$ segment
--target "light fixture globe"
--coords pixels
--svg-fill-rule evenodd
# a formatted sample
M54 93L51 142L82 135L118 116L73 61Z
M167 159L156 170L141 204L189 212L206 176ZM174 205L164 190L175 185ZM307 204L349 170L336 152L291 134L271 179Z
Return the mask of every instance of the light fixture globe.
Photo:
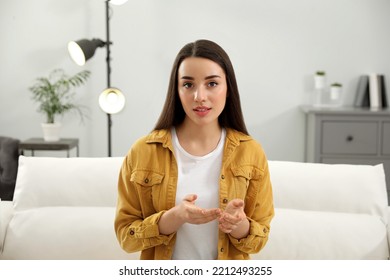
M119 5L121 5L127 2L129 0L110 0L110 2L109 0L110 4Z
M84 39L83 39L76 41L72 41L68 43L68 51L72 59L77 65L82 66L84 65L87 60L91 58L94 54L96 49L100 47L104 47L106 43L103 41L99 39L94 39L90 40Z
M105 113L110 114L114 114L118 113L124 108L125 104L125 97L121 91L119 89L110 87L106 89L100 94L99 99L99 105L100 107Z

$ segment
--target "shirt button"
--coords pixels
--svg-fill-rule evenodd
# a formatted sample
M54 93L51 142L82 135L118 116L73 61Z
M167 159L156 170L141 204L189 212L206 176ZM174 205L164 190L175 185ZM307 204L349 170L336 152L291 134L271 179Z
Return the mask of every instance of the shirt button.
M228 199L224 198L223 201L224 204L227 204L228 203Z
M221 175L221 179L225 179L225 176L223 175Z
M147 178L145 179L144 180L144 181L146 184L149 183L149 179Z

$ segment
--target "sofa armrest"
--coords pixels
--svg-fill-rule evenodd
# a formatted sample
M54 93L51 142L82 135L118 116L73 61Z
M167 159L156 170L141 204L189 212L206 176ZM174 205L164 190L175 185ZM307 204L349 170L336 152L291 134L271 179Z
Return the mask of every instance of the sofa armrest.
M9 223L13 215L13 205L12 201L1 201L0 199L0 255L3 250L3 247L5 239L6 231Z

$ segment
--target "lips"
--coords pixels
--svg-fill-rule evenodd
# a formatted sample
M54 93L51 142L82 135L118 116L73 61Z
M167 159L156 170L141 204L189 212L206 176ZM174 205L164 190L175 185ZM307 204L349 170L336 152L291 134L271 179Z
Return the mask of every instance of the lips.
M193 109L193 110L197 112L205 112L209 110L211 110L211 108L203 106L199 106Z
M203 117L207 116L211 109L211 108L204 106L199 106L193 109L193 110L197 116L202 117Z

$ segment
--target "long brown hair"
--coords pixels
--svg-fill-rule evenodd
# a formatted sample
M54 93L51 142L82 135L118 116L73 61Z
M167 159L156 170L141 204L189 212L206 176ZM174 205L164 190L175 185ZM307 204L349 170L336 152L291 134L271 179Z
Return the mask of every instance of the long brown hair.
M225 51L216 43L208 40L198 40L194 42L186 44L178 53L172 67L165 103L160 116L154 129L168 129L182 123L185 117L185 113L178 95L178 69L183 60L189 57L199 57L208 59L213 61L219 65L224 70L227 84L227 94L225 106L218 119L220 126L227 128L232 128L249 135L243 117L239 93L235 75L233 67L229 57Z

